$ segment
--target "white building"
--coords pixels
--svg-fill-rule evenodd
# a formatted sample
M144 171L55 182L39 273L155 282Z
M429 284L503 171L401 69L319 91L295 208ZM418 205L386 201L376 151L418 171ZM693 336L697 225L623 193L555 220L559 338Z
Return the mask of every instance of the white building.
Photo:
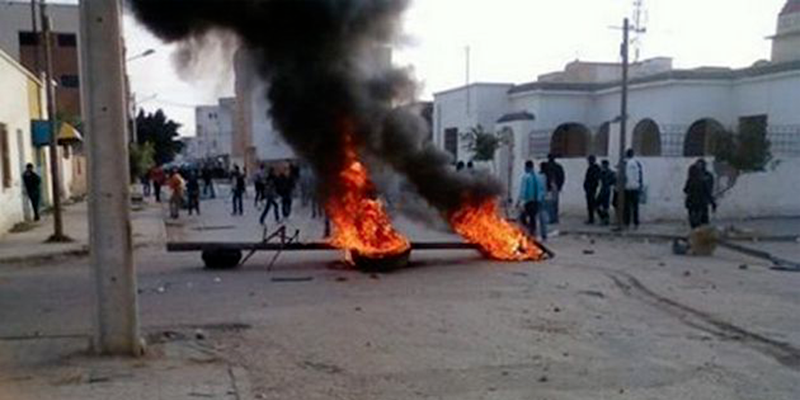
M776 161L768 172L735 177L721 176L720 185L729 185L720 212L728 216L800 214L800 204L795 200L800 193L800 111L797 101L800 97L800 43L794 39L800 32L800 0L790 0L780 15L779 33L774 42L777 58L771 62L761 61L746 69L715 68L674 70L670 59L659 58L632 65L631 70L626 147L632 147L643 158L647 175L649 204L643 209L647 219L674 218L683 215L683 187L687 166L700 156L710 156L709 138L723 129L734 131L742 124L755 124L764 128ZM498 174L511 194L515 194L524 161L528 159L542 160L549 152L560 155L568 176L561 207L568 213L579 215L585 212L582 184L586 156L592 154L617 160L619 154L621 86L621 66L617 64L575 62L562 71L540 76L537 81L523 84L474 84L434 94L434 142L460 160L469 159L460 134L477 125L513 137L510 145L500 150L496 160Z
M199 160L214 159L225 162L231 158L234 134L234 119L236 104L235 98L221 98L218 105L200 106L195 107L196 136L186 143L188 145L183 152L187 157Z
M235 90L237 106L234 118L234 136L232 150L232 162L245 167L252 171L256 170L258 164L265 162L269 163L295 158L294 153L282 137L269 115L270 105L267 99L267 86L256 74L252 67L253 63L246 51L241 50L236 53L235 60Z

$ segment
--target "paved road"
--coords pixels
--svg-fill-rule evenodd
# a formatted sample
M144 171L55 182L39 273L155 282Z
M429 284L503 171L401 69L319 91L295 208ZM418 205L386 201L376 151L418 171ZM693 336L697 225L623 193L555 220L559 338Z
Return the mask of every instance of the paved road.
M197 254L170 254L150 247L138 252L141 318L145 332L192 331L199 326L210 333L210 344L229 365L246 370L255 398L359 399L797 399L800 394L800 321L796 316L800 310L800 274L773 272L757 261L722 250L713 259L672 256L668 243L562 237L550 242L559 258L545 263L510 264L485 261L472 252L435 252L414 254L415 267L389 275L366 275L341 268L336 252L285 254L271 273L263 269L271 255L259 253L249 265L239 271L217 272L203 270ZM0 348L5 356L0 366L10 370L27 359L15 349L24 341L43 342L35 336L82 335L90 330L89 271L82 260L71 260L60 265L0 269ZM182 221L185 235L208 234L193 227L224 224L222 206L205 204L203 218ZM415 235L447 236L404 219L400 228ZM249 227L216 231L224 240L250 234ZM797 244L774 244L795 255Z

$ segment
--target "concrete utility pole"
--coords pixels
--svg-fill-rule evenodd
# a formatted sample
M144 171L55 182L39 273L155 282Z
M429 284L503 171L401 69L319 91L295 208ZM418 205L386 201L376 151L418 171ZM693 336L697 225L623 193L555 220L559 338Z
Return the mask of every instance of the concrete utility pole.
M626 172L625 167L625 153L627 145L628 96L629 76L629 60L630 38L630 32L642 33L645 31L639 27L631 27L629 19L625 17L623 25L623 39L621 47L622 67L621 98L621 110L619 118L620 125L618 177L617 181L618 199L618 224L617 228L621 231L624 227L625 189Z
M57 140L58 136L58 129L55 90L53 82L52 39L50 20L47 14L46 5L42 0L40 7L40 14L45 57L45 81L47 100L48 119L51 135L49 144L50 160L50 167L54 232L47 242L56 243L67 242L72 240L64 234L61 205L61 182Z
M133 258L130 212L130 196L128 163L127 122L128 110L126 101L121 29L121 6L119 0L80 0L84 110L88 124L89 210L90 256L95 287L95 320L94 349L101 354L116 355L137 355L141 353L138 318L136 280Z

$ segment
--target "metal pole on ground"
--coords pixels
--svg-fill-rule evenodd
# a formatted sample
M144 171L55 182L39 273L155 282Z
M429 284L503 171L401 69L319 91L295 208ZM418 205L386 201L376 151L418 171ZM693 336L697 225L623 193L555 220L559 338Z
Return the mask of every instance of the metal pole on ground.
M128 163L127 122L128 113L123 65L123 45L121 33L121 5L119 0L81 0L80 5L83 91L84 107L88 130L89 212L90 259L92 266L95 300L93 350L106 355L139 355L142 349L139 334L136 280L133 257L130 211L130 195Z

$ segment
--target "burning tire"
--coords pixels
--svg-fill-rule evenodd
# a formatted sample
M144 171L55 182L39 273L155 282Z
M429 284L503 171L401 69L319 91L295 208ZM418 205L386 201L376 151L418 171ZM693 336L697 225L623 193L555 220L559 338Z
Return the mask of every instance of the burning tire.
M377 257L372 257L361 254L355 251L351 252L352 261L356 269L366 272L390 272L405 268L409 265L411 250L410 248L405 251L396 255L392 255Z
M202 258L207 269L233 269L238 267L243 255L242 254L241 250L231 249L216 249L212 250L204 250L202 253Z

